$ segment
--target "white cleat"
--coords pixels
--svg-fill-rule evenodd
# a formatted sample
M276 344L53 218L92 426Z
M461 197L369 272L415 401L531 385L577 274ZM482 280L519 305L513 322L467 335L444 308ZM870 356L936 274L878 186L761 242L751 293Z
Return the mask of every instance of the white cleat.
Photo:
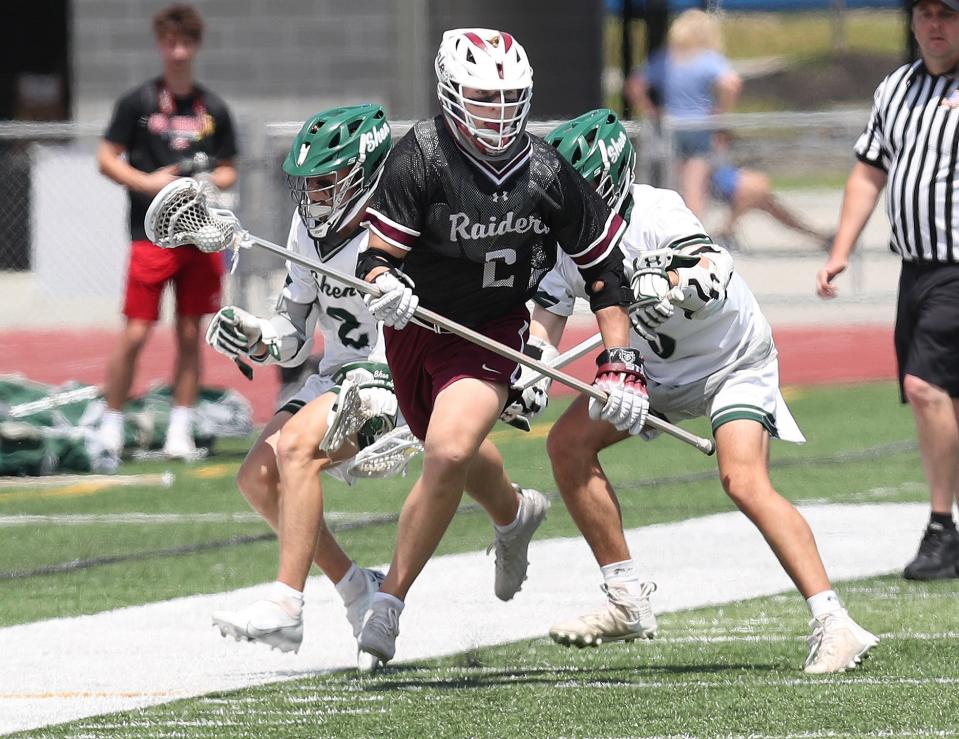
M644 582L642 586L642 594L638 597L632 595L623 587L602 585L603 590L607 593L608 602L604 608L552 627L549 634L554 641L564 646L595 647L607 642L621 641L630 642L636 639L653 639L657 631L657 622L648 597L658 588L654 582Z
M803 667L804 672L811 674L825 674L841 672L853 669L861 663L871 649L879 643L879 638L861 627L850 617L845 609L834 612L827 613L809 622L813 630L807 641L810 650Z
M504 601L512 599L521 589L523 583L527 578L529 544L534 534L545 518L551 502L541 493L532 489L523 489L513 485L520 498L518 521L512 530L506 533L496 530L494 543L487 548L487 554L495 548L495 572L494 591L497 598Z
M231 636L236 640L262 643L283 652L297 652L301 644L303 636L302 615L292 616L278 603L268 600L260 600L243 609L236 611L217 611L212 614L213 623L224 637Z
M378 657L360 650L357 656L357 664L359 672L365 674L369 674L374 672L380 668L382 664Z
M399 633L399 609L388 601L376 599L372 603L370 609L366 612L358 639L358 667L361 672L370 672L385 664L395 656L395 641Z
M378 591L386 575L378 570L360 568L359 572L363 579L365 587L360 595L348 602L344 602L347 613L347 619L352 627L354 638L358 637L362 629L365 614L370 608L373 597Z

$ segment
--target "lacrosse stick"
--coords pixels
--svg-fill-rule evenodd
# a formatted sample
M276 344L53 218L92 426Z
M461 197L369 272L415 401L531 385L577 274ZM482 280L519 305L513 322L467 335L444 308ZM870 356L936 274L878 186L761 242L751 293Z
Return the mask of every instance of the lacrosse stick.
M358 432L368 419L363 413L362 400L359 393L359 386L350 379L345 379L341 385L336 403L337 408L333 418L319 445L319 449L328 454L339 449L347 438Z
M333 269L316 260L302 256L284 247L251 234L242 228L233 213L209 208L203 188L192 178L180 178L167 185L153 200L145 218L146 235L154 244L166 248L190 244L205 252L216 252L230 248L234 249L258 247L351 287L363 294L380 296L380 290L373 284ZM588 384L425 308L417 307L414 316L459 337L538 372L602 403L607 401L607 394ZM649 415L647 424L696 448L707 456L714 453L713 442Z
M210 182L184 177L175 180L163 188L152 201L144 219L144 224L147 238L153 243L164 248L193 245L201 251L211 253L222 251L229 246L233 248L235 269L239 246L231 243L239 227L238 221L231 211L212 208L206 202L207 194L214 189ZM248 380L252 381L254 373L250 365L238 357L233 357L234 364Z
M586 339L560 355L552 362L548 365L555 369L559 369L573 362L591 351L602 343L602 337L600 333L596 334ZM538 375L533 377L521 385L515 387L516 390L523 391L540 381L544 375Z
M47 397L10 406L6 414L13 418L19 418L43 411L51 410L58 407L76 402L95 399L101 393L97 386L84 386L69 390L63 391Z
M401 426L385 434L372 444L359 452L347 464L347 472L350 476L358 478L378 478L404 474L408 464L423 448L422 443L414 437L407 426Z

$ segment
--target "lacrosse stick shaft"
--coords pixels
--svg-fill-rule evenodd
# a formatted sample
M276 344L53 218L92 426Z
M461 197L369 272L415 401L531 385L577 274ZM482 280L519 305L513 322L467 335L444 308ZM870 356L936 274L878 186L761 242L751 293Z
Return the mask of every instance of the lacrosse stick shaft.
M591 385L564 373L559 370L489 338L473 330L452 321L426 308L417 307L414 316L497 354L514 361L600 402L606 402L607 395ZM317 261L298 254L284 247L249 234L243 234L242 244L248 242L293 262L354 288L360 293L379 296L380 290L373 284L330 268ZM694 447L704 454L711 455L715 451L713 442L653 416L648 415L646 424Z
M600 333L597 333L592 336L584 340L557 357L550 365L555 369L559 369L573 362L591 351L602 343L602 337ZM538 382L542 379L541 375L532 378L516 388L521 391L525 390Z

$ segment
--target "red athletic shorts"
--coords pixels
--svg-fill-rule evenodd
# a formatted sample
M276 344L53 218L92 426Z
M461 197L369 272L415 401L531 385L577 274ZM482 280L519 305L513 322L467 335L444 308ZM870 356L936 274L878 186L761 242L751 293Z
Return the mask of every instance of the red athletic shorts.
M185 316L200 316L216 312L220 308L222 275L224 271L222 255L218 253L204 253L192 246L183 246L170 249L161 248L147 241L132 241L123 314L129 318L153 321L158 320L161 296L166 283L172 282L176 292L177 314Z
M452 334L436 332L411 323L401 331L384 327L387 360L393 377L400 409L412 432L419 439L424 440L435 400L440 391L455 380L468 377L499 383L508 384L518 381L519 364ZM508 315L490 321L476 329L481 335L521 352L528 337L529 325L529 314L524 305Z

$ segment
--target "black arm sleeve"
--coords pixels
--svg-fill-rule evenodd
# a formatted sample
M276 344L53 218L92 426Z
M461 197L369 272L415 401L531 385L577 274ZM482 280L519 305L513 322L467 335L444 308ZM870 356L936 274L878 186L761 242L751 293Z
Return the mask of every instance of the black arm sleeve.
M627 225L620 216L612 212L587 181L564 159L557 155L558 167L551 200L555 208L551 214L551 225L562 249L571 257L584 279L592 312L615 305L628 306L632 296L625 273L624 257L618 246ZM603 283L598 290L593 290L593 285L598 282Z

